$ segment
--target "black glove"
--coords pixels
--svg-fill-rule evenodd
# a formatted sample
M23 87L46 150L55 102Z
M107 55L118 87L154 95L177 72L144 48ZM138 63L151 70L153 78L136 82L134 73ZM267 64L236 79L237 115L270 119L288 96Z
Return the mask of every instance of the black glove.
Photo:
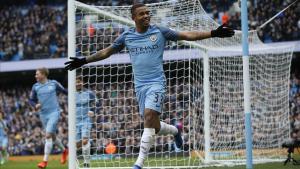
M232 37L235 33L233 29L231 28L225 27L225 24L224 24L220 26L216 29L211 31L211 37L218 37L222 38L227 37Z
M85 64L87 64L86 58L84 57L80 58L74 57L70 57L71 61L68 61L64 63L65 65L65 69L72 71L73 70L80 67Z

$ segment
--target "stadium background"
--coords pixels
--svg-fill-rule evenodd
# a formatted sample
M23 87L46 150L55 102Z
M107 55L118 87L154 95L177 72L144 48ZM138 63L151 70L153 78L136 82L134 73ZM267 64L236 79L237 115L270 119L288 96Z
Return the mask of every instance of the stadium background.
M2 63L36 60L37 59L58 59L67 57L67 8L65 0L9 0L11 1L0 0L0 69ZM32 86L35 82L34 74L36 70L23 70L18 67L18 71L0 72L0 111L3 112L5 121L8 125L9 147L8 149L11 156L39 155L43 154L44 147L42 126L37 114L33 112L28 103L29 94ZM284 43L292 41L298 43L292 62L290 88L290 117L291 133L294 133L294 137L300 138L300 46L300 4L298 2L259 32L259 36L263 42L268 43L282 42ZM240 15L236 0L201 0L201 2L207 12L220 24L226 22L232 27L236 29L240 29ZM262 24L291 2L291 0L248 0L249 12L249 21L250 29L254 29ZM63 95L59 95L62 112L58 126L58 137L62 138L64 144L67 145L67 97ZM58 80L67 88L67 73L63 68L62 64L59 69L51 69L49 78ZM129 5L133 2L129 0L110 0L104 1L90 0L81 1L83 3L99 5ZM104 137L97 147L102 148L110 141ZM144 3L160 2L156 0L145 0ZM58 148L53 148L53 154L59 154ZM99 116L98 121L105 124L105 120ZM127 125L129 119L124 118L124 125ZM105 99L116 94L114 93L109 93ZM103 129L108 126L102 125ZM130 141L135 142L133 137ZM176 121L171 121L171 123L176 123ZM174 117L178 114L175 112Z

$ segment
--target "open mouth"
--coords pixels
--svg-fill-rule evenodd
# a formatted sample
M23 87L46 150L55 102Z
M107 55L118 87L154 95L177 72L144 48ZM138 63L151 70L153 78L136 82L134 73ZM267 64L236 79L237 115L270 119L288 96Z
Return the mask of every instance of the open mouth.
M145 19L144 22L145 24L149 24L150 23L150 19Z

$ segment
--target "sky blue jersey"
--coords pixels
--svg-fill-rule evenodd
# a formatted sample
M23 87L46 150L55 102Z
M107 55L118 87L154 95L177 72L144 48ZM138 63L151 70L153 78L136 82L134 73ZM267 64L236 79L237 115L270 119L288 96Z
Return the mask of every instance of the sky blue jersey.
M0 137L4 137L7 136L6 130L7 128L7 126L4 120L0 119ZM1 147L1 143L0 145Z
M85 89L81 90L83 91L76 92L76 117L78 120L82 120L88 118L89 118L87 113L89 112L87 111L93 111L95 114L95 106L97 105L93 105L91 104L96 102L95 101L96 98L92 91Z
M122 50L126 46L127 50L128 49L133 68L135 87L136 89L146 84L160 83L165 82L165 76L163 68L163 54L165 46L167 40L171 40L174 41L178 40L178 33L168 28L157 26L152 24L145 33L138 33L135 28L131 28L123 33L116 39L112 45L113 48L118 51Z
M38 82L33 85L29 101L32 106L34 106L38 103L42 104L41 105L41 112L39 113L46 114L55 112L60 111L60 109L57 96L57 92L61 92L65 94L67 94L67 90L58 82L55 80L48 80L47 82L43 84Z

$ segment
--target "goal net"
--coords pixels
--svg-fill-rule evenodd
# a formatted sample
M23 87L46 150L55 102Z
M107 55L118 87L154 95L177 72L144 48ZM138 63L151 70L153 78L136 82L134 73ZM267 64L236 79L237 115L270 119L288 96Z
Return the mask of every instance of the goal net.
M238 30L233 38L215 38L194 42L179 41L175 42L168 42L165 49L163 65L167 79L167 92L161 120L169 124L181 126L184 143L183 149L178 149L174 144L172 136L156 136L155 142L145 163L145 168L196 168L208 166L244 164L246 158L243 89L243 70L241 40L241 33ZM76 76L82 79L85 87L92 91L96 96L91 105L96 114L91 120L92 129L90 133L91 151L90 156L92 168L131 168L137 158L143 126L143 121L139 115L137 102L135 97L132 70L128 51L125 49L105 60L77 69ZM253 158L255 163L281 160L285 155L285 150L281 149L281 145L289 136L289 96L288 98L290 64L292 53L292 46L272 47L261 42L255 30L249 34L250 62L251 108L253 139ZM121 33L135 24L131 19L130 6L94 6L76 2L76 50L76 56L88 56L110 45ZM151 12L151 23L171 28L177 31L188 31L192 30L209 31L219 26L206 14L198 0L177 0L151 4L147 5ZM83 169L84 160L81 148L77 148L76 166ZM83 118L77 115L77 119Z

